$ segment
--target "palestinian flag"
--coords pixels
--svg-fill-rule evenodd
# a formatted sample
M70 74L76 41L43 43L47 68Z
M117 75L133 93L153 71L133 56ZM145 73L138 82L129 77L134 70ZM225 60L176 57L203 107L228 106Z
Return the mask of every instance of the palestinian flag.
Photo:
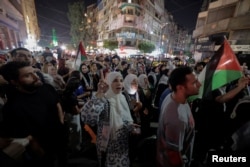
M224 40L224 42L219 49L215 53L200 74L198 78L202 85L200 89L200 92L198 96L194 97L195 96L189 97L191 101L197 98L201 98L206 97L210 92L223 86L243 76L241 67L236 57L227 40Z
M82 62L86 60L87 60L87 56L83 45L82 40L79 44L77 54L77 56L75 60L75 69L78 70L79 70L79 68Z

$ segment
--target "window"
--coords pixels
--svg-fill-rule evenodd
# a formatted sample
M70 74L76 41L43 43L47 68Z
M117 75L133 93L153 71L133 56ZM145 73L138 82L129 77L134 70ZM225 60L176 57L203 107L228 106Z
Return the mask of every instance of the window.
M159 17L158 13L155 13L155 17L158 18Z
M133 23L134 22L133 18L127 17L125 17L125 22L128 23Z
M139 16L140 16L140 11L137 9L135 12L136 15Z
M2 8L0 8L0 14L4 14L4 12Z
M17 20L8 14L6 14L6 17L16 23L17 23Z
M208 24L211 23L216 22L220 20L226 19L232 17L233 17L234 12L236 7L234 4L233 6L231 6L223 8L217 9L218 10L209 11L208 16L207 22Z
M133 9L128 9L127 12L128 14L133 15Z
M121 14L126 14L126 10L124 8L121 12Z
M132 46L132 42L130 41L126 41L125 45L128 46Z
M139 0L132 0L132 3L139 4Z

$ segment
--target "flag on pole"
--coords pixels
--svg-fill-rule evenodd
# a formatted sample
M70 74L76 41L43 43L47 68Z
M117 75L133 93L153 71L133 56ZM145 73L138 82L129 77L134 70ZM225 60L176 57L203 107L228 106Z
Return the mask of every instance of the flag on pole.
M87 60L87 56L83 45L82 40L79 44L77 53L75 61L75 65L74 65L76 70L79 70L79 68L81 64L84 60Z
M191 101L197 98L201 98L206 97L209 93L210 92L223 86L243 76L241 67L238 61L238 60L230 46L230 45L227 40L224 40L224 42L219 49L218 49L204 68L198 77L198 79L201 83L202 85L200 89L200 92L198 96L191 96L188 101Z

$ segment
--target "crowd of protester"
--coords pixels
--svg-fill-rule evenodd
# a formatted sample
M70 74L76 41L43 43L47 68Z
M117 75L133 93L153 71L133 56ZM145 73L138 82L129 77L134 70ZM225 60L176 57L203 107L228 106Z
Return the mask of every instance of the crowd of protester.
M0 164L4 166L47 166L56 167L67 166L67 160L71 155L86 151L92 144L91 150L98 150L93 153L100 166L132 166L138 162L146 166L195 166L199 167L206 166L206 157L209 151L213 150L220 151L245 151L249 153L250 147L248 140L250 135L247 131L249 127L250 115L247 111L250 105L249 90L250 80L248 68L243 64L243 77L211 92L209 97L195 100L191 102L187 101L189 96L198 94L201 83L196 79L207 63L199 62L193 67L188 64L180 65L171 59L156 64L150 63L142 56L123 59L114 54L97 54L83 61L78 69L75 68L76 57L61 55L56 59L48 48L38 56L32 55L28 49L18 48L11 51L8 57L0 57L1 62L0 76Z

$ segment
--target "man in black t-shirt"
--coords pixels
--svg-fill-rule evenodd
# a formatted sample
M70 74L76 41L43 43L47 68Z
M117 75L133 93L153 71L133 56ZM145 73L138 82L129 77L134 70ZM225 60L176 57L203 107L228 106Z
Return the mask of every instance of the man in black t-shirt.
M27 149L27 153L29 154L30 158L25 161L27 165L40 166L52 166L56 160L55 157L59 157L65 160L62 156L64 149L65 140L63 124L63 115L57 94L55 90L52 86L42 83L40 79L37 75L35 69L26 62L13 61L8 63L2 67L0 71L3 76L13 87L13 97L7 101L3 109L3 121L0 128L0 136L15 138L26 138L28 135L30 140ZM62 161L58 161L63 163Z
M45 50L42 54L42 55L44 59L44 63L48 62L52 62L53 60L53 56L52 52L51 52L49 47L45 47Z

